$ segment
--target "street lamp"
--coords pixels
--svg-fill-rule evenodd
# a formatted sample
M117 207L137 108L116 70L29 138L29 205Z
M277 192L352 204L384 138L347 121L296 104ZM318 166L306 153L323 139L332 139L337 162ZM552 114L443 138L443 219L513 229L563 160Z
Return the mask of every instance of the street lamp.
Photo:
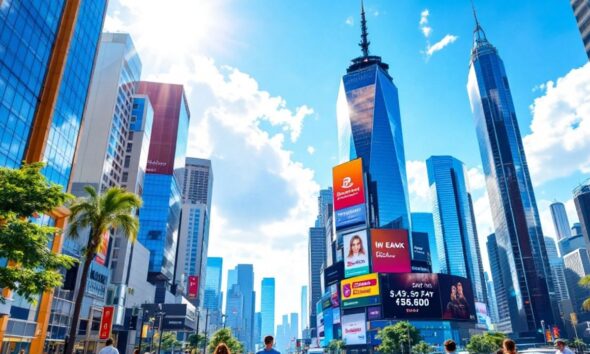
M160 354L161 349L162 337L162 327L163 317L164 317L166 313L162 310L162 305L160 302L158 305L158 310L156 313L156 314L159 318L159 340L158 349L157 353Z
M208 322L209 314L209 310L207 307L206 312L205 330L205 338L203 352L206 353L208 334Z

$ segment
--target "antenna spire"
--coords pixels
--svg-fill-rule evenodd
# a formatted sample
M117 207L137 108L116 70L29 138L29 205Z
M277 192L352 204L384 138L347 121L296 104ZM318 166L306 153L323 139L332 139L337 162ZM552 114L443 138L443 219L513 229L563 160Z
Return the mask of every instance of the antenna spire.
M359 45L361 48L363 53L363 57L365 57L365 58L369 56L369 47L370 43L368 40L368 34L367 30L366 19L363 0L361 0L361 31L362 29L361 38L361 43L360 41Z
M477 15L476 9L474 4L474 0L471 0L471 3L473 14L475 21L474 37L474 41L487 41L487 39L484 31L479 22Z

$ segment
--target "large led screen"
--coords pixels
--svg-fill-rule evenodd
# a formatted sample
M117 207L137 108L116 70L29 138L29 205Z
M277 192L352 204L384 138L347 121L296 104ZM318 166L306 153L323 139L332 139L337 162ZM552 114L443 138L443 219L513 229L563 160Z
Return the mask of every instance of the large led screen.
M342 327L342 337L345 345L359 345L366 344L366 327L365 312L360 313L348 315L344 315L341 317Z
M367 230L360 230L360 231L344 234L343 238L344 244L344 275L346 278L369 273L369 251L367 235Z
M407 273L411 272L411 261L408 238L408 234L407 230L384 229L371 229L371 245L372 271L380 273Z

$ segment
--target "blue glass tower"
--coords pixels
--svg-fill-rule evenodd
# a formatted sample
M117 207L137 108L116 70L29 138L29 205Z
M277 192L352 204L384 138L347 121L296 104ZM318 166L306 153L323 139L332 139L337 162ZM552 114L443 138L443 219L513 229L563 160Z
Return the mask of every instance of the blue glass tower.
M261 285L261 334L260 332L261 338L254 338L258 341L263 340L265 336L270 335L274 336L275 311L275 278L263 278Z
M412 212L411 215L412 224L412 228L413 232L422 232L428 234L428 240L430 251L432 273L440 273L440 262L436 246L436 238L434 228L433 213L417 212Z
M510 89L503 62L494 46L488 40L476 17L476 24L467 87L476 129L494 224L502 279L506 292L508 311L499 308L500 318L504 312L510 315L511 333L537 333L542 319L546 324L554 323L553 309L557 307L548 296L553 286L541 225ZM500 294L496 293L499 305L504 302L499 299Z
M475 222L473 218L473 209L471 196L466 179L467 172L462 162L450 156L432 156L426 162L429 182L433 205L433 216L435 227L437 253L440 264L440 272L443 273L465 277L471 281L476 301L486 302L484 277Z
M212 311L216 310L221 311L221 294L222 272L223 259L220 257L208 257L207 259L205 291L204 302L204 307Z
M404 149L398 96L398 92L388 72L388 65L378 56L369 55L369 45L364 8L361 9L362 39L360 44L363 55L353 60L341 82L337 104L338 135L339 143L339 158L342 162L361 157L363 161L363 168L368 177L369 215L372 227L410 229L409 207Z

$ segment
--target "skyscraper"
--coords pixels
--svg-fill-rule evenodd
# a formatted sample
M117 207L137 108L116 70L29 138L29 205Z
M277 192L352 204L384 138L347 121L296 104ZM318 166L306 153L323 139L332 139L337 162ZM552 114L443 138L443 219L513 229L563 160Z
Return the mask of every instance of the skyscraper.
M492 323L495 324L498 322L498 311L496 299L495 295L494 284L488 272L484 272L484 276L486 284L488 301L487 302L488 312Z
M196 304L202 305L206 280L206 264L208 249L209 230L213 175L211 160L188 157L186 162L182 178L183 194L182 215L179 236L178 255L176 267L176 282L185 284L190 276L197 276L199 280L197 298L192 300Z
M471 196L467 180L467 173L462 162L450 156L432 156L426 162L429 182L433 204L433 213L435 228L437 251L440 262L440 272L465 277L471 281L476 301L486 302L484 278L476 227L475 223Z
M298 337L299 322L298 317L298 313L291 313L290 316L290 328L289 339L292 344L294 344L294 339L295 341Z
M362 32L360 45L363 55L354 59L342 79L337 100L337 116L339 151L339 160L343 162L362 157L363 169L368 176L367 183L370 223L372 227L410 229L410 223L405 158L398 94L397 90L388 71L389 66L379 56L369 55L369 45L364 8L362 8L361 17Z
M440 261L438 256L436 238L434 228L434 222L432 213L419 212L411 212L412 227L412 231L417 232L428 233L429 247L430 251L432 272L435 273L440 273Z
M541 225L509 85L503 62L494 46L487 40L486 35L476 18L476 26L474 32L474 44L471 52L470 67L467 88L474 118L493 219L497 244L500 251L501 276L506 291L502 297L506 295L512 333L536 333L542 320L546 323L554 323L554 315L557 305L549 296L553 286ZM501 295L497 292L496 296L499 303ZM503 310L499 309L502 322Z
M208 257L207 260L206 275L205 279L203 307L209 311L210 317L209 322L213 331L219 328L222 324L222 316L221 318L222 304L221 291L222 277L223 259L220 257Z
M316 304L320 299L322 295L321 284L322 265L325 263L326 255L325 228L321 227L313 227L309 229L308 255L309 269L309 279L310 297L308 305L309 307L309 317L310 329L316 329Z
M553 202L550 206L551 213L556 235L557 241L571 236L570 226L564 204L560 202Z
M143 199L144 203L140 211L140 225L138 240L150 250L149 272L151 281L157 286L155 302L163 302L166 290L166 283L172 282L174 275L181 207L181 191L178 174L184 167L187 142L188 127L190 116L184 90L182 85L148 82L140 82L136 92L149 96L154 112L154 118L144 185Z
M576 20L583 42L588 57L590 60L590 0L570 0L571 4Z
M309 328L308 307L308 286L302 286L301 291L301 318L300 316L301 322L301 326L300 338L305 338L304 331Z
M236 268L236 274L237 280L236 284L243 298L243 302L242 309L240 313L240 318L238 339L244 343L246 351L254 351L254 318L255 306L254 279L253 264L238 264Z
M580 221L580 225L581 231L587 246L586 249L590 249L590 180L588 180L576 188L573 192L574 196L574 200L578 217Z
M563 260L558 253L556 244L553 238L545 236L545 242L551 270L552 274L552 278L554 282L554 286L555 292L551 296L556 296L558 303L562 301L570 298L567 287L564 270L564 265Z
M590 313L582 309L582 304L590 295L590 290L587 289L578 285L578 281L585 276L590 274L590 258L586 249L584 248L580 248L563 256L565 270L566 280L569 288L569 292L575 314L577 313L580 321L586 321L590 320Z
M106 9L106 1L83 1L33 2L14 0L1 2L0 15L0 166L15 168L20 166L23 160L30 162L47 161L43 173L52 182L62 185L65 191L69 189L70 175L75 160L78 138L96 53ZM42 352L47 334L47 327L51 316L62 316L63 321L68 323L69 311L51 312L53 292L46 292L40 298L37 305L29 304L15 293L8 313L0 313L0 351L4 352L10 340L12 350L24 349L28 352ZM54 226L63 227L66 216L55 211L50 214ZM61 252L62 236L57 235L52 243L52 252ZM55 346L63 343L63 335L53 336ZM67 295L69 300L73 299L73 291ZM0 261L0 266L6 266L5 261ZM72 302L64 304L64 308L70 306Z
M504 278L503 278L500 253L505 255L506 251L498 246L496 235L491 233L487 238L487 247L490 265L493 282L496 307L498 315L496 325L497 330L505 333L512 332L511 316L509 311L507 289Z
M261 338L256 338L256 341L263 340L265 336L270 335L274 336L275 322L275 278L263 278L261 284L261 330L260 334Z
M325 221L328 217L327 213L328 211L327 206L333 204L333 194L332 187L328 187L330 188L320 190L318 198L318 215L316 220L315 227L324 227Z

